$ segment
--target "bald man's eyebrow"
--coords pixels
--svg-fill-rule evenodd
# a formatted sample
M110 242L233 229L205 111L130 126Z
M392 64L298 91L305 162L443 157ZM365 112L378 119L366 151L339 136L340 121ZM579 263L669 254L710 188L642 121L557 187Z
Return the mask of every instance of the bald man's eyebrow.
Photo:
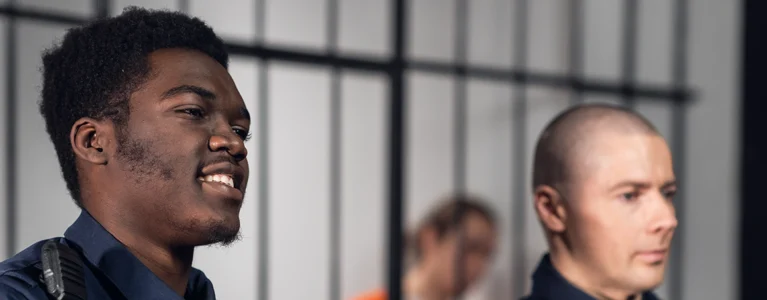
M631 187L637 189L647 189L651 188L652 184L648 182L634 181L624 181L613 186L610 191L618 190L622 188ZM677 184L676 180L671 180L664 183L660 188L662 190L667 190L673 188L675 188Z
M610 191L615 191L624 188L628 187L632 187L638 189L645 189L650 188L651 184L647 182L635 181L625 181L617 184L610 188Z
M676 188L677 186L677 181L675 180L670 180L663 184L661 187L662 190L667 190L672 188Z
M216 95L211 91L201 87L192 85L180 85L169 90L163 93L161 99L165 100L166 99L182 94L189 93L195 94L201 97L206 100L216 100Z

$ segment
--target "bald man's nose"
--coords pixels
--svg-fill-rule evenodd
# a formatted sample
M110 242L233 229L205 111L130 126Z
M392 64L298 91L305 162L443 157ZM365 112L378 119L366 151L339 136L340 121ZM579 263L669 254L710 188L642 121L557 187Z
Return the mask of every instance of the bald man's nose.
M672 202L658 193L657 199L653 199L654 204L653 207L653 216L651 226L650 228L651 232L655 233L667 231L675 229L678 225L678 221L676 217L675 209Z

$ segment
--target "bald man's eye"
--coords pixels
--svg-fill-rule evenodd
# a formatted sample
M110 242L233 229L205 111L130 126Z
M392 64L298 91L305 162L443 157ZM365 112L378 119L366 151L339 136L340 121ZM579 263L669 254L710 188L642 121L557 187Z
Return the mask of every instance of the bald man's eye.
M621 196L621 200L630 201L634 201L638 199L639 197L639 193L635 191L636 192L623 193Z
M672 200L676 193L676 190L671 190L663 192L663 196L668 200Z

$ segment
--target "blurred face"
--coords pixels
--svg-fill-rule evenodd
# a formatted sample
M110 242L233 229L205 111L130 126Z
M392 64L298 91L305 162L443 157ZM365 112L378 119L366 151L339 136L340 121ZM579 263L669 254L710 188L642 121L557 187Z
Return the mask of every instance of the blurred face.
M240 228L239 214L248 177L247 153L244 144L250 125L250 119L244 103L232 79L225 68L213 59L202 53L188 50L166 49L153 52L149 57L151 72L149 80L138 90L131 95L131 113L126 125L117 134L118 152L112 168L122 179L115 183L123 195L130 195L131 201L123 201L132 226L159 240L180 245L200 245L220 242L227 243L235 239Z
M672 201L676 188L670 151L662 137L648 134L616 134L602 134L583 150L590 155L580 162L581 172L578 181L572 184L566 201L570 207L567 216L565 235L572 246L573 258L579 266L586 268L596 284L603 287L635 292L652 289L662 282L670 245L677 222Z
M449 233L440 240L435 239L430 250L424 253L424 258L433 268L433 273L439 286L444 288L444 294L457 295L463 292L477 281L485 272L496 246L496 232L492 225L481 215L474 213L467 214L463 225L463 235L460 250L456 231ZM460 251L461 273L460 281L456 286L456 258Z

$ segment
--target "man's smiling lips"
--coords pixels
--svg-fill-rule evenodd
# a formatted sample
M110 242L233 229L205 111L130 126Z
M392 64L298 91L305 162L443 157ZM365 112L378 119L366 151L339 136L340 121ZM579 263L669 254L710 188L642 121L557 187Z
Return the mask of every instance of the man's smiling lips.
M215 175L210 175L198 177L198 181L199 180L203 182L216 183L220 183L229 186L230 188L234 188L234 182L233 175L225 174L213 174Z
M203 192L212 196L241 202L244 196L241 190L234 187L234 181L230 175L222 174L217 174L198 178L198 181L200 181Z
M202 170L202 174L197 179L201 184L205 193L211 193L216 196L239 201L243 201L243 191L240 190L244 177L244 173L241 167L235 165L229 162L222 162L206 166Z

